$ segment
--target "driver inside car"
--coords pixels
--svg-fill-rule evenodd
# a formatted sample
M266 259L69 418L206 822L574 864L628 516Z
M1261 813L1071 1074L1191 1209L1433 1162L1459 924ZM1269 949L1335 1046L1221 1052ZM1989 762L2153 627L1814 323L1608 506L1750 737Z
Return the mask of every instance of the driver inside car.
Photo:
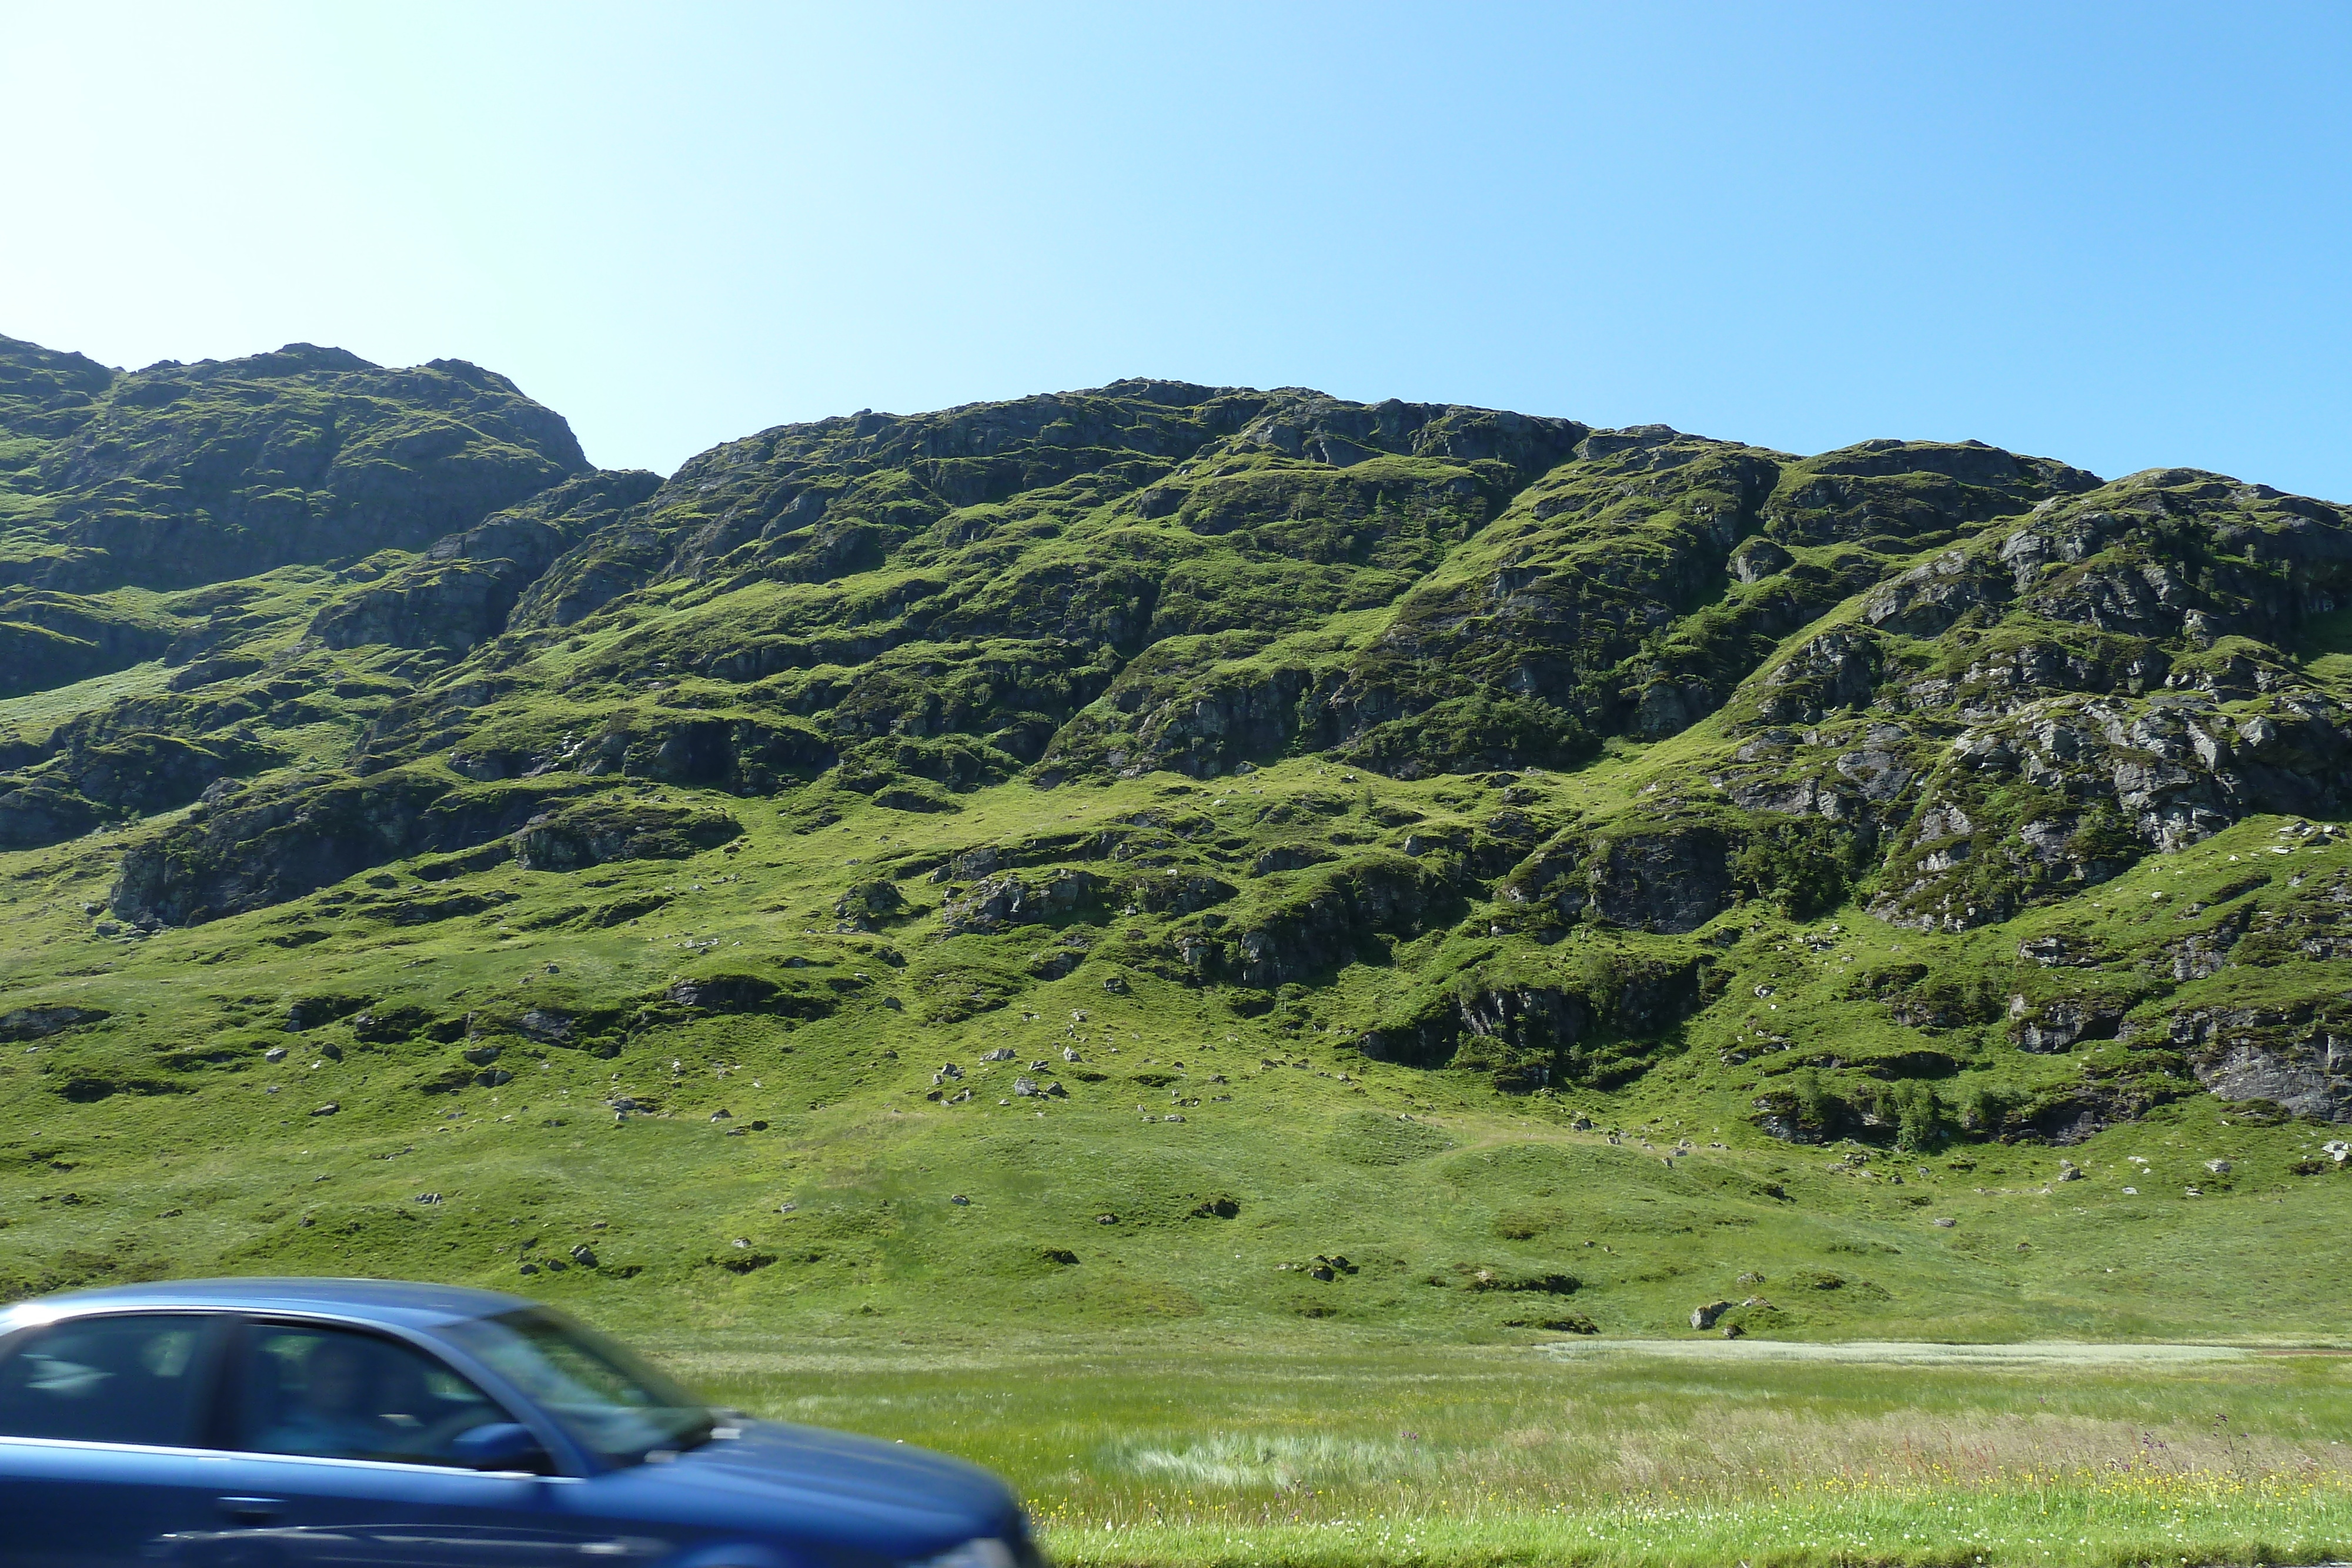
M301 1363L302 1383L281 1399L277 1420L263 1433L260 1446L268 1451L351 1458L374 1457L396 1450L403 1426L413 1431L421 1424L413 1412L387 1413L379 1397L387 1370L366 1346L342 1335L317 1339Z
M340 1331L295 1329L268 1332L253 1356L247 1448L268 1453L445 1464L465 1462L450 1451L451 1441L468 1429L502 1419L500 1413L471 1385L408 1346Z

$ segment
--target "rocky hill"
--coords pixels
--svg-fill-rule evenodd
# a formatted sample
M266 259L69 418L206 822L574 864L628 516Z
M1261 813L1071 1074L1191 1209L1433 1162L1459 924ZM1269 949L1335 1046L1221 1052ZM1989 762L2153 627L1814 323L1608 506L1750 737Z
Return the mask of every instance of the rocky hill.
M609 1116L725 1110L727 1075L768 1052L759 1095L908 1118L1130 1099L1213 1108L1293 1061L1392 1118L1435 1102L1627 1148L1636 1123L1765 1160L1788 1143L1959 1160L1971 1146L2064 1145L2208 1107L2302 1147L2352 1116L2352 854L2337 824L2352 794L2352 512L2202 471L2100 476L1980 444L1883 440L1805 457L1653 427L1146 381L909 416L861 413L730 441L669 476L592 469L562 420L497 375L455 361L395 371L317 347L132 373L0 339L0 889L21 936L0 972L0 1033L30 1043L2 1085L22 1162L192 1095L225 1118L211 1148L275 1134L289 1045L383 1137L483 1109L527 1068ZM247 1217L205 1256L301 1261L306 1238ZM1157 1071L1110 1074L1097 1055L1124 1032Z

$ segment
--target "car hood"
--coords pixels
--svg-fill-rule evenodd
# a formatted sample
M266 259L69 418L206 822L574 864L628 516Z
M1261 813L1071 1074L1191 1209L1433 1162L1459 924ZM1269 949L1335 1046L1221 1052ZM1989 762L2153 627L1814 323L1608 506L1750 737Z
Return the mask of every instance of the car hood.
M1017 1540L1026 1530L1017 1500L1003 1482L984 1469L925 1449L817 1428L747 1420L735 1439L713 1439L667 1463L638 1466L604 1478L603 1485L660 1495L696 1512L708 1509L750 1515L804 1539L826 1540L901 1557L924 1555L984 1534Z

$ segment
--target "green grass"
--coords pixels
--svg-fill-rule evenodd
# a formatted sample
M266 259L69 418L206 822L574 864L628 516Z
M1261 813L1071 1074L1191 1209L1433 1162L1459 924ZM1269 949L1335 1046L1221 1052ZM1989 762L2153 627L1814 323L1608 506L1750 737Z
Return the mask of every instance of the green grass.
M724 1330L672 1343L672 1363L721 1396L763 1415L856 1429L956 1452L999 1469L1025 1492L1055 1559L1074 1564L1623 1563L2133 1563L2322 1561L2352 1547L2347 1362L2333 1355L2104 1356L2066 1347L2028 1364L1940 1364L1887 1349L1802 1363L1742 1353L1666 1358L1630 1349L1570 1354L1429 1346L1355 1335L1319 1341L1184 1333L1058 1344L1018 1319L1001 1319L919 1343L845 1345Z
M43 691L0 700L0 739L32 745L43 743L59 724L80 714L117 702L163 691L173 672L158 659Z

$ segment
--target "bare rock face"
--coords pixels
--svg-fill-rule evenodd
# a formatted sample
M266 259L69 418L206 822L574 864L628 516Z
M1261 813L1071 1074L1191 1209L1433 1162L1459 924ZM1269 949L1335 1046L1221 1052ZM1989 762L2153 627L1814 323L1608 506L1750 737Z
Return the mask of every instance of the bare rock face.
M530 820L514 837L519 863L530 870L569 871L620 860L684 858L740 837L741 825L725 812L593 800Z
M1220 904L1235 896L1235 886L1214 876L1170 868L1160 875L1144 875L1130 885L1130 895L1134 905L1154 913L1190 915Z
M464 531L442 537L426 549L422 559L320 612L310 631L330 648L353 648L373 643L463 652L502 631L521 595L563 551L599 528L612 526L659 487L658 476L641 472L592 473L566 480Z
M1752 585L1780 574L1796 563L1796 557L1761 535L1746 539L1727 559L1727 569L1738 581Z
M445 828L431 810L447 790L438 782L400 775L361 782L299 775L226 798L204 815L128 849L109 901L115 913L130 919L152 918L170 925L193 924L285 901L417 849L434 847Z
M1702 1005L1705 966L1698 962L1642 962L1614 955L1606 962L1583 967L1578 973L1537 978L1482 974L1464 977L1445 994L1415 1009L1383 1020L1357 1040L1357 1048L1369 1058L1429 1068L1474 1060L1492 1072L1498 1086L1514 1092L1569 1083L1609 1087L1638 1075L1647 1064L1639 1050L1623 1050L1624 1041L1655 1038Z
M1633 929L1679 935L1695 931L1738 901L1737 879L1732 862L1738 845L1731 830L1721 821L1668 810L1601 832L1572 831L1546 844L1513 869L1499 889L1505 901L1528 907L1537 928L1554 929L1586 917Z
M2068 1051L2084 1040L2114 1039L2123 1020L2124 1010L2120 1006L2078 998L2060 998L2034 1007L2021 996L2011 999L2011 1036L2020 1049L2030 1053L2054 1054Z
M1728 842L1721 833L1703 826L1653 832L1633 832L1607 841L1597 852L1589 871L1594 909L1615 925L1678 935L1694 931L1727 907L1733 899Z
M887 881L869 880L856 883L835 902L835 915L856 929L874 931L904 908L906 901L896 886Z
M2247 1007L2184 1009L2171 1018L2168 1032L2173 1042L2187 1051L2199 1083L2225 1100L2268 1102L2292 1113L2337 1123L2352 1120L2352 1009L2339 996L2331 1003L2318 1002L2279 1009Z
M2010 574L1983 566L1963 550L1952 550L1901 576L1871 596L1864 604L1864 618L1873 626L1913 636L1936 636L1974 610L2000 606L2014 595Z
M1227 941L1213 934L1223 925L1178 934L1184 962L1196 972L1263 989L1320 978L1359 957L1381 936L1416 935L1434 913L1453 906L1453 891L1441 877L1409 857L1383 854L1344 862L1318 873L1286 899L1260 910Z
M40 477L59 523L57 553L40 559L16 580L79 593L129 584L173 589L247 575L287 564L362 555L384 547L416 549L589 467L565 423L496 374L456 360L390 371L341 350L295 343L273 353L193 365L164 364L113 380L94 397L89 417L41 457Z
M972 932L994 932L1024 925L1050 924L1100 906L1109 888L1105 880L1087 871L1066 869L1042 878L1029 879L1013 873L986 879L968 894L949 903L940 917L942 936Z

